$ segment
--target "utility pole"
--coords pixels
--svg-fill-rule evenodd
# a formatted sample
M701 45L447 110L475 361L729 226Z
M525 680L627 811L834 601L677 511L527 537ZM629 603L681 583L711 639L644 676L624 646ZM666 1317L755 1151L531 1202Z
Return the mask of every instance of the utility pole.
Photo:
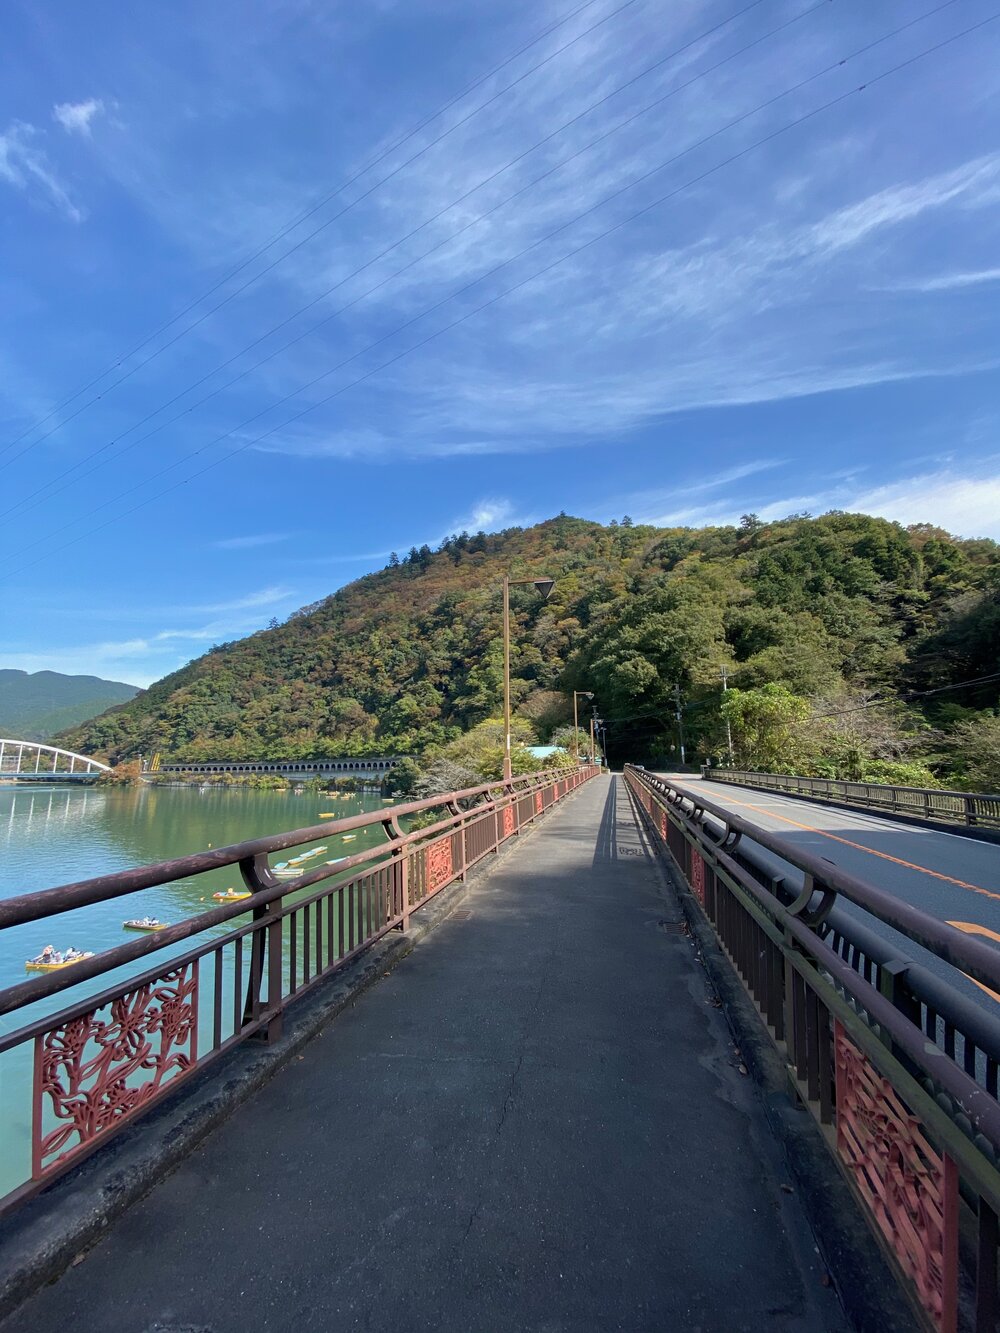
M590 764L593 765L595 758L595 747L594 724L594 716L593 712L590 721Z
M686 765L682 710L680 686L676 683L673 688L675 707L675 716L677 724L680 758L681 766Z
M724 713L725 720L727 744L729 763L730 767L734 767L734 762L733 745L731 731L731 726L728 714ZM721 668L724 697L728 690L728 667L724 664Z

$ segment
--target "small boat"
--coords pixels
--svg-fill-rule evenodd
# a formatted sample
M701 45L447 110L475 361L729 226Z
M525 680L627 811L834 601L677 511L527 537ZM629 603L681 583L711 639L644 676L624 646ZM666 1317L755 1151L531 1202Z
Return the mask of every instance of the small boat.
M300 867L295 867L289 866L282 869L275 869L275 875L279 878L292 878L300 876L304 873L304 869Z
M148 916L138 919L127 920L123 922L123 929L135 931L152 932L162 930L167 925L159 920Z
M25 969L30 972L50 972L64 968L94 956L92 951L80 952L70 949L66 951L66 955L54 950L50 946L34 959L26 960Z
M333 865L338 864L342 862L348 858L340 857L325 861L327 865Z
M337 812L319 812L319 818L327 819L328 818L334 818L337 816Z
M228 902L241 900L251 897L250 891L237 891L232 888L228 888L225 892L217 892L212 895L215 900L224 902Z
M357 835L355 834L349 834L345 835L342 835L342 841L350 841L355 839Z

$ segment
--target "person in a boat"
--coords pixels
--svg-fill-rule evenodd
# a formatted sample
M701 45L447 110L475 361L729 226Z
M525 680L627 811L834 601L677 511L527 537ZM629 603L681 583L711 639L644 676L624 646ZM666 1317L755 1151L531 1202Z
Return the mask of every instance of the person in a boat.
M71 946L64 953L62 961L69 962L74 961L82 956L82 952Z

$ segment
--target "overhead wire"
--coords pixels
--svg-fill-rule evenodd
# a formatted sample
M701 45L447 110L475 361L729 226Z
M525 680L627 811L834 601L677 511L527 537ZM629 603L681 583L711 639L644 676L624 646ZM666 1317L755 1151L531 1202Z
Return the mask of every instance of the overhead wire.
M579 254L662 205L683 191L692 187L764 145L806 122L870 88L906 68L996 21L1000 16L999 10L984 19L941 40L892 66L862 83L811 109L742 148L721 161L593 236L523 279L493 296L409 347L404 349L322 399L309 405L291 417L233 449L221 457L208 463L197 471L155 494L146 498L122 513L95 528L90 528L87 533L48 550L43 556L15 568L9 573L20 573L52 555L56 554L101 530L151 504L244 452L249 448L288 426L331 401L347 390L365 381L469 320L508 296L540 278ZM832 69L840 68L849 60L896 35L937 10L932 10L857 51L766 101L713 134L706 137L705 142L746 119L783 97L814 81ZM568 222L557 228L553 235L571 225L621 193L662 170L669 162L653 169ZM296 392L302 392L340 367L335 367ZM218 441L211 441L194 454L200 453ZM409 320L402 328L408 327L415 320ZM438 302L433 309L446 302ZM536 248L539 241L528 249ZM278 404L272 404L270 410ZM240 425L233 430L240 430Z
M553 32L600 0L585 0L582 4L559 17L525 44L466 86L449 100L372 158L361 168L303 212L285 224L254 252L241 261L213 285L127 351L120 354L112 364L57 405L44 417L29 426L0 450L0 455L38 428L102 379L212 295L333 199L467 96Z
M243 369L239 373L138 438L111 453L114 446L312 308L534 152L599 107L762 2L754 2L649 65L523 151L334 284L103 445L0 512L0 519L41 504L68 487L58 484L82 472L84 478L120 458L246 378L250 374L350 310L572 162L672 98L766 40L830 4L832 0L817 0L814 4L641 107L470 220L360 294ZM445 299L450 300L494 273L496 269L476 277L465 287ZM958 0L945 0L944 8ZM100 458L93 468L85 466Z
M344 359L327 368L312 380L296 388L233 427L178 458L157 472L105 501L92 510L91 514L98 513L166 475L215 445L231 437L284 404L291 401L361 356L393 338L434 311L444 306L517 261L539 246L642 182L650 178L698 148L702 146L776 102L861 55L927 18L954 4L958 0L945 0L940 4L894 29L780 93L773 96L670 157L642 175L626 183L590 207L529 244L520 251L476 277ZM368 372L315 404L289 418L278 426L249 442L255 443L335 398L341 393L370 377L373 372ZM30 550L49 541L46 536L19 549ZM119 452L118 456L158 431L158 427ZM178 420L186 414L185 410L171 420ZM232 458L240 449L226 456ZM0 516L14 511L15 506Z
M32 441L0 467L5 467L57 432L165 352L298 251L405 169L515 87L593 31L640 0L623 0L618 6L514 79L386 174L312 231L301 238L167 341L60 422Z

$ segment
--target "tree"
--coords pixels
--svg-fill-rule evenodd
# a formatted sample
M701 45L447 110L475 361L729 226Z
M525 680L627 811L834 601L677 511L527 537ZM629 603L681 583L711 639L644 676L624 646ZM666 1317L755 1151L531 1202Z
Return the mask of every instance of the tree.
M990 793L1000 793L1000 716L984 712L975 718L961 722L956 726L949 739L955 769L964 787L969 790Z
M397 568L400 563L399 556L395 551L391 551L389 557L389 561L388 563L390 568Z
M726 693L722 706L723 715L730 723L738 763L747 768L760 771L798 771L807 753L799 726L810 714L809 702L777 683L770 683L759 688L746 690L733 687Z

